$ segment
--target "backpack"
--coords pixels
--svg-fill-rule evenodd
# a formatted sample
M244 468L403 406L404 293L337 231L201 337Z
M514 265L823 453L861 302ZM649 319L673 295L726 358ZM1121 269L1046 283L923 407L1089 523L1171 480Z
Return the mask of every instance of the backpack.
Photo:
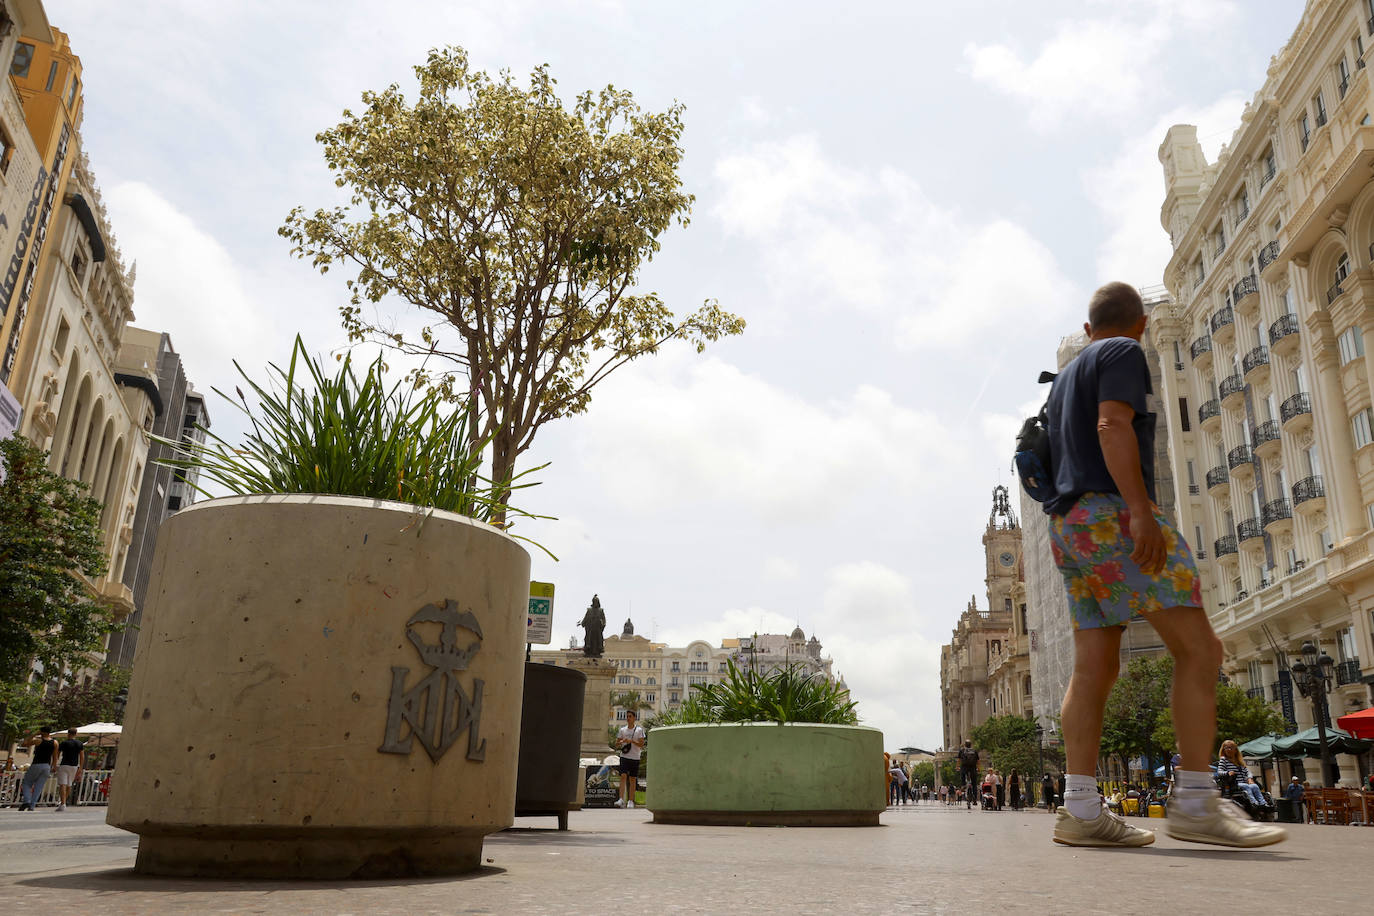
M1013 459L1013 467L1027 495L1038 502L1044 503L1053 499L1057 494L1054 481L1053 461L1047 424L1048 397L1038 414L1025 420L1016 438L1016 448ZM1056 374L1045 371L1037 378L1040 384L1054 381Z

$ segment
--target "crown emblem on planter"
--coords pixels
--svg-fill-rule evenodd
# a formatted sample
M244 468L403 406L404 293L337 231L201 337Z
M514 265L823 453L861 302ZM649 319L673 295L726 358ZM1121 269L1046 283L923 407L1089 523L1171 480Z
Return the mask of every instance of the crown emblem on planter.
M442 605L428 604L415 613L407 622L407 636L427 665L445 671L465 670L472 658L480 649L483 636L480 624L471 612L460 612L456 601L448 599ZM413 628L416 623L435 622L443 625L437 646L427 643ZM459 627L476 634L477 640L462 648L458 646Z

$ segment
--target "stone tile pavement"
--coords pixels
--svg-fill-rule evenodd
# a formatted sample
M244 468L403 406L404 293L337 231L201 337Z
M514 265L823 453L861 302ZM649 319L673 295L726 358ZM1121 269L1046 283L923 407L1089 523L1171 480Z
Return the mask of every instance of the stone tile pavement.
M830 829L684 827L653 825L645 809L574 812L569 833L558 834L551 819L520 819L516 828L487 839L482 870L461 878L336 883L158 879L132 874L135 838L103 824L103 808L25 813L0 809L0 894L9 912L390 914L457 913L491 914L832 913L999 914L1005 911L1052 914L1266 914L1370 912L1374 907L1370 872L1374 828L1295 825L1287 843L1261 850L1233 850L1178 843L1161 833L1155 846L1138 850L1082 850L1056 846L1049 839L1050 819L1043 811L981 812L931 803L889 809L878 828Z

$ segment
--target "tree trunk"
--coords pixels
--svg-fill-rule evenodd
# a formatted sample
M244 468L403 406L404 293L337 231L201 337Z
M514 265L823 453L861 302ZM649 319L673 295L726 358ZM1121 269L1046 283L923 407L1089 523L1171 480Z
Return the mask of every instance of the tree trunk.
M505 431L500 431L492 438L492 469L491 478L494 485L493 495L498 505L491 517L491 523L499 527L504 527L506 520L505 502L510 498L511 491L509 485L514 475L515 460L517 456L513 437Z

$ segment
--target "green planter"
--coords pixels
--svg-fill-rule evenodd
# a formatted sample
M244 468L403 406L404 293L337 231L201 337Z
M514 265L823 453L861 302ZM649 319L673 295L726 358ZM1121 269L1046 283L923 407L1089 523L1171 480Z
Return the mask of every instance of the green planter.
M648 783L646 803L656 823L775 826L876 826L887 801L882 761L882 732L865 726L795 723L724 723L657 727L651 732L649 745L653 755L653 774Z

